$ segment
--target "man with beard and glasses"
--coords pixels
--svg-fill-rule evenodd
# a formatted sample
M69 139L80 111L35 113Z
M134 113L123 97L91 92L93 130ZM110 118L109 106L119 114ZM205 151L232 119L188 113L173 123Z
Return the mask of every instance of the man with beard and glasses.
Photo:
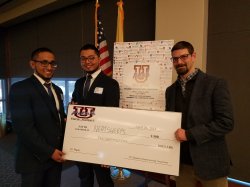
M196 54L192 45L188 42L184 41L180 41L174 45L171 51L173 65L178 75L177 79L171 86L166 89L166 111L182 112L182 117L181 128L177 129L175 133L176 139L181 143L180 162L180 172L178 177L176 177L176 187L196 187L196 183L200 182L203 187L228 187L227 177L229 174L230 166L231 162L226 142L225 137L234 127L234 123L232 107L230 99L230 94L227 86L226 81L207 74L196 68L195 67Z
M72 104L87 105L96 106L115 107L119 107L120 92L119 85L117 81L107 76L101 71L99 61L100 63L100 55L98 49L94 45L90 44L85 44L80 50L80 61L82 69L85 71L86 75L76 81L74 91L72 95ZM81 162L76 162L79 169L79 175L81 182L81 187L94 187L94 172L100 187L113 187L114 185L110 175L110 171L108 167L102 166L98 164L94 164Z
M16 83L11 86L10 93L10 107L11 117L14 129L17 135L17 147L15 169L16 167L16 172L21 174L22 187L58 187L60 186L63 157L62 147L65 125L65 116L63 101L63 93L61 89L50 81L57 67L54 54L50 49L42 47L37 49L32 52L30 61L29 63L34 72L32 76L22 81Z

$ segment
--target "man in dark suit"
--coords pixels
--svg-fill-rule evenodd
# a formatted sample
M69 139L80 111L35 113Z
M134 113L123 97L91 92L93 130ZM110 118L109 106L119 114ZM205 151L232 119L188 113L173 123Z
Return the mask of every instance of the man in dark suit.
M166 110L171 111L182 112L182 122L181 127L175 133L176 139L181 142L180 165L180 173L176 180L177 187L196 187L197 181L201 182L203 187L224 187L228 186L227 179L230 167L230 158L226 144L225 135L231 131L234 125L232 108L230 99L230 95L225 81L202 72L201 70L195 68L195 64L196 54L193 47L189 42L182 41L175 44L172 49L172 57L171 59L178 75L178 80L166 89Z
M63 94L61 89L53 83L51 85L51 79L57 66L54 53L49 48L37 48L31 55L30 65L34 72L32 76L22 81L16 83L11 86L10 95L10 105L11 117L14 128L17 135L17 141L16 164L15 163L16 172L21 174L22 182L22 187L59 187L60 185L63 156L62 147L65 125L65 115L63 103ZM48 87L44 86L47 82Z
M98 106L115 107L119 107L119 102L120 94L119 85L117 81L107 76L101 71L99 63L100 62L99 51L94 45L90 44L85 44L80 50L80 57L81 65L82 69L86 72L86 76L83 77L77 80L75 84L75 88L72 97L72 103L74 104L87 105ZM94 171L100 187L113 187L114 185L112 180L110 176L110 172L109 168L97 164L93 164L87 163L79 162L77 163L79 170L79 176L81 180L81 187L94 187Z

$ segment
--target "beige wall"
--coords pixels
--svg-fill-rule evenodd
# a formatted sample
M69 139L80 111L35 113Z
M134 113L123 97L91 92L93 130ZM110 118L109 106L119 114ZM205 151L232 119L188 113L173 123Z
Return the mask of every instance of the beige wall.
M156 0L156 35L155 33L156 40L165 40L174 39L175 42L182 40L190 41L194 46L195 50L197 54L197 61L196 67L206 71L207 32L208 12L208 0ZM173 74L173 81L176 77L175 71Z

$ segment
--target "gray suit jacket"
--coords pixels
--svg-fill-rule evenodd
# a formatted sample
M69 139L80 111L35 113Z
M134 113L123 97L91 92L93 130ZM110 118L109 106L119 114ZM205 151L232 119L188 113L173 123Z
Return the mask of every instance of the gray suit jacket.
M233 116L233 112L228 89L225 81L206 74L199 70L190 100L189 108L189 112L187 115L187 130L191 135L192 139L189 144L191 157L193 162L195 173L198 176L203 179L212 179L225 176L228 176L230 167L230 158L225 139L225 135L231 131L234 125ZM177 80L176 82L166 89L166 111L175 111L175 101Z
M57 164L50 158L55 148L60 149L62 148L62 146L65 125L64 118L65 116L63 103L62 90L57 86L53 84L56 93L59 100L60 108L58 112L55 106L53 106L47 93L42 84L38 81L36 77L32 75L31 77L12 85L10 92L10 105L11 117L14 128L17 135L16 169L16 171L22 173L40 171L49 167L53 164Z

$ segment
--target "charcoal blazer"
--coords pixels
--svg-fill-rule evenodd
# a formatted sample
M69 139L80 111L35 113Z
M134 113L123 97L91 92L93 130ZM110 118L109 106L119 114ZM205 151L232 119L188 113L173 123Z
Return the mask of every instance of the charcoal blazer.
M83 86L86 79L86 77L83 77L77 80L75 84L75 88L73 93L72 96L72 101L76 102L81 105L103 106L119 107L119 103L120 95L119 85L117 81L107 76L102 72L100 72L92 84L88 92L86 99L83 99Z
M55 149L60 149L61 151L65 126L65 120L64 122L65 115L63 103L63 92L59 87L53 84L53 87L57 95L59 102L59 112L52 103L44 87L33 74L31 77L16 83L11 86L10 95L10 105L11 117L14 129L17 135L16 167L16 172L20 173L40 171L49 167L56 162L51 159L51 156Z
M220 177L228 176L230 167L230 158L225 138L225 135L231 131L234 125L232 104L231 106L230 96L226 82L222 79L217 78L208 75L199 70L193 89L190 100L188 113L187 116L187 132L191 134L192 139L189 141L190 153L193 163L195 174L203 179L214 179ZM175 111L175 106L176 88L178 80L166 89L166 111Z

